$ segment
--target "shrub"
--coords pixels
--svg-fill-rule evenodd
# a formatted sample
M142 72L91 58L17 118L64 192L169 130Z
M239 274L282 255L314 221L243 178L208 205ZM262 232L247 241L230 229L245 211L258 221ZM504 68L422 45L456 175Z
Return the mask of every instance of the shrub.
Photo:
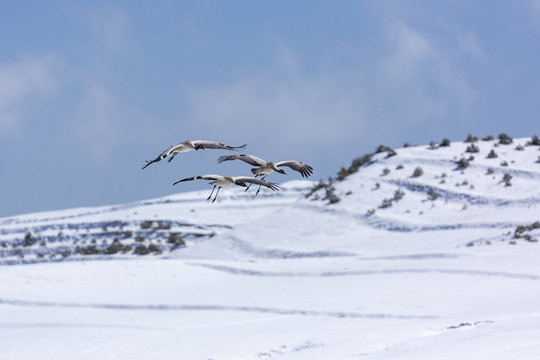
M540 139L537 135L533 135L530 142L531 145L540 146Z
M82 247L76 247L75 252L76 253L84 255L95 255L100 254L103 252L95 247L97 246L91 245L90 246Z
M412 176L415 177L419 177L423 175L423 169L421 167L417 167L413 172Z
M150 253L150 251L147 246L141 245L137 245L133 251L133 254L138 255L146 255Z
M401 164L398 164L396 167L397 170L403 169L405 167Z
M138 235L135 237L135 241L138 242L143 242L145 241L145 237L140 235Z
M466 139L465 142L471 143L476 142L478 141L478 137L474 136L473 136L470 134L468 134Z
M340 201L340 198L334 193L335 189L333 186L326 188L326 195L324 199L330 200L329 201L330 204L334 204Z
M508 163L506 161L502 161L500 165L500 166L507 167L508 167Z
M182 238L178 233L170 233L167 240L167 243L180 246L185 246L185 242Z
M435 142L434 141L430 141L429 145L429 149L434 150L438 149L439 145Z
M366 154L362 156L354 159L353 160L349 168L348 169L348 174L351 174L357 172L360 167L370 162L373 155L371 154Z
M486 174L489 175L494 173L494 170L492 168L488 168Z
M392 150L391 148L384 145L379 145L375 151L375 153L387 152L388 151Z
M152 229L157 230L169 230L171 229L171 225L166 223L160 222L162 223L159 223Z
M485 141L490 141L494 140L494 137L491 135L487 135L483 137L482 140Z
M373 215L376 211L373 207L372 209L368 209L366 213L369 217L370 216Z
M492 149L491 149L487 156L487 158L497 158L498 156L494 150Z
M153 223L153 221L147 220L146 220L142 222L140 226L142 230L143 229L150 229L152 227Z
M428 200L432 201L436 201L434 200L438 199L438 195L435 193L434 189L430 187L428 191L427 190Z
M512 185L510 181L511 181L512 177L513 176L508 173L505 173L502 180L505 184L505 186L510 186Z
M392 206L392 201L388 199L385 198L382 202L382 204L378 207L382 209L387 208Z
M393 199L396 201L398 201L402 199L404 197L405 193L399 188L400 189L395 190Z
M469 160L465 159L466 158L462 158L456 162L458 170L459 169L463 169L468 168L470 164L469 165Z
M105 249L105 253L108 254L115 254L123 250L123 246L117 238L115 238L113 242Z
M520 144L518 144L515 149L515 150L519 151L523 151L524 149L524 147Z
M499 143L502 144L507 145L512 143L513 141L513 139L508 135L504 133L502 133L498 135Z
M449 139L445 138L444 138L441 142L439 146L442 147L449 147L451 143Z
M466 152L473 153L478 153L480 150L478 146L473 143L470 143L472 144L468 146L466 150Z
M387 167L386 166L383 170L383 175L388 175L390 173L390 169Z
M31 246L35 244L36 242L35 238L34 237L31 233L32 232L28 232L25 236L23 244L23 246Z
M148 247L148 249L149 251L154 253L157 254L161 254L162 252L162 251L159 247L154 244L150 244Z
M349 172L343 167L342 166L340 170L337 174L337 180L340 181L344 180L349 174Z

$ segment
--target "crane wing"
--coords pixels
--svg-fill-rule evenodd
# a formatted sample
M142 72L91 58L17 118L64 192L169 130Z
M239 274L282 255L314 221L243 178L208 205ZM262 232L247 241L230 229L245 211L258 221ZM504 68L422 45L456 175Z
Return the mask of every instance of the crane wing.
M274 183L268 182L264 180L258 178L252 177L235 177L235 182L238 183L245 183L247 182L256 184L264 186L274 191L279 189L279 185Z
M197 176L183 179L179 180L174 183L173 182L173 186L178 183L188 181L197 180L195 179L212 180L217 180L220 178L222 178L222 176L218 175L200 175L202 176Z
M223 163L221 162L232 160L237 160L235 159L241 160L251 165L256 166L262 166L266 165L266 161L255 156L247 154L244 154L240 155L234 155L226 156L228 155L220 156L218 159L218 163Z
M301 162L293 160L290 160L286 161L281 161L275 164L278 167L286 166L296 171L300 172L302 176L307 178L308 177L313 174L313 168L310 166Z
M209 149L218 149L227 150L238 151L235 149L244 149L247 145L248 144L244 144L240 146L229 146L221 143L210 141L202 140L198 140L193 142L193 143L196 148Z

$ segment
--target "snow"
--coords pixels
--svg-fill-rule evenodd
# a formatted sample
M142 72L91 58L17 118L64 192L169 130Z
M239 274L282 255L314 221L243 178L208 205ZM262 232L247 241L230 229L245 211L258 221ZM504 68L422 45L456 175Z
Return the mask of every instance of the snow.
M332 185L341 201L330 205L322 189L309 197L304 196L316 182L298 180L282 183L281 192L262 191L257 197L243 189L221 189L217 203L206 202L210 189L128 204L29 214L0 219L0 359L119 359L459 359L537 359L540 352L540 297L539 228L526 228L529 238L515 237L516 226L528 226L540 220L540 170L538 146L524 146L524 150L515 150L518 143L525 145L528 139L515 139L513 144L496 146L497 141L478 141L479 153L465 153L468 144L459 142L434 150L424 146L396 149L397 155L377 154L355 173ZM93 243L106 249L114 239L132 249L113 254L82 255L73 249ZM162 253L135 255L132 248L138 244L155 244ZM456 169L456 159L475 156L467 169ZM166 242L171 233L181 234L186 246ZM512 174L511 187L501 181L504 173ZM429 201L427 192L431 187L439 198ZM401 200L393 200L397 188L405 193ZM417 166L424 170L421 177L411 176ZM499 154L497 159L486 158L492 148ZM24 244L28 232L37 243ZM385 198L392 201L390 207L380 207ZM144 222L152 221L152 228L142 229ZM285 178L273 173L275 182ZM137 235L146 238L138 243Z

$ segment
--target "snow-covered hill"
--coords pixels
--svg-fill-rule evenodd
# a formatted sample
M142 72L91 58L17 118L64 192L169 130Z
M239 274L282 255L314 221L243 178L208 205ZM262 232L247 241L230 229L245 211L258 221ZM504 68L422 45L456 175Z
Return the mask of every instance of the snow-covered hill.
M380 147L378 152L354 160L350 167L342 169L335 180L325 182L293 181L283 183L280 192L263 191L256 197L240 188L221 190L218 203L207 203L208 190L122 205L31 214L0 219L0 291L0 358L111 359L125 358L140 359L464 359L537 359L540 352L540 217L540 148L534 138L514 139L511 144L502 144L498 139L392 149ZM286 178L274 173L272 182Z

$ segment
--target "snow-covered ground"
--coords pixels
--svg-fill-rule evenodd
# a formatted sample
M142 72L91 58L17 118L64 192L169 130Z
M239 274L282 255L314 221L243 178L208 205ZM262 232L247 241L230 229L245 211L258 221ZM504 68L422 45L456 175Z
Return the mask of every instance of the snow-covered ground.
M540 146L527 146L528 137L503 146L497 140L476 142L479 152L466 152L469 143L457 142L435 149L424 146L397 149L395 157L381 151L357 171L305 197L317 182L293 181L283 183L280 192L263 191L256 197L242 189L222 189L216 204L205 201L211 189L129 204L31 214L0 219L0 359L311 359L540 359L540 233ZM457 168L456 161L473 156L467 168ZM330 187L339 201L331 204L326 198ZM141 256L138 246L156 250ZM287 179L279 174L272 174L271 181ZM422 168L421 176L412 176L416 168ZM487 157L492 149L498 157Z

